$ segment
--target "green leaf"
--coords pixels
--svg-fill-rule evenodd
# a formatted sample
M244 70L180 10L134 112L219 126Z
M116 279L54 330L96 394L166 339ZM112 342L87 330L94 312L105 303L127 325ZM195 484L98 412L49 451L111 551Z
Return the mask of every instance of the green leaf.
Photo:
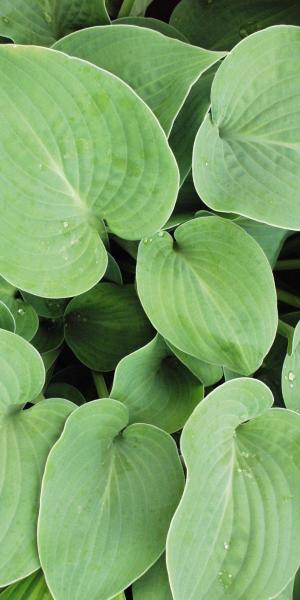
M54 318L63 317L64 313L68 300L64 298L60 299L44 298L22 291L22 295L25 301L29 303L35 310L39 316L47 318Z
M221 366L207 363L198 359L190 355L183 352L177 348L167 340L165 340L167 344L170 348L172 352L190 371L192 373L202 382L205 387L212 385L218 382L223 376L223 371Z
M205 50L168 37L148 28L144 28L131 25L116 25L112 27L95 27L76 32L57 42L53 47L67 54L87 60L96 65L113 73L129 84L148 105L157 117L166 133L169 133L174 120L184 101L191 87L205 70L222 58L225 54Z
M72 402L77 405L83 405L86 401L84 397L80 391L75 387L67 383L60 382L56 382L49 385L44 393L46 398L64 398Z
M123 280L121 271L119 266L117 262L112 255L108 253L108 263L106 271L104 277L104 279L116 284L121 285L123 284Z
M6 281L4 278L0 276L0 299L6 298L9 297L13 297L16 291L16 288Z
M234 3L226 0L181 0L174 10L170 20L171 24L180 30L193 44L219 50L229 50L239 42L244 37L268 26L284 23L298 25L300 21L299 5L297 0L250 0L235 0Z
M160 336L156 336L149 344L122 359L116 369L111 393L111 397L122 402L127 406L129 413L129 422L148 423L172 433L182 428L188 418L195 407L203 397L203 388L198 379L194 377L186 367L179 362Z
M83 598L108 600L144 573L159 557L163 550L170 521L181 495L183 483L183 473L174 441L168 434L150 425L138 424L128 426L128 411L125 405L114 400L100 399L86 404L76 410L68 420L61 438L53 449L47 462L43 481L38 532L40 558L49 587L56 600L78 600ZM64 566L63 573L57 568L57 556Z
M252 220L242 217L238 217L234 222L239 225L257 241L264 251L270 263L272 268L274 268L280 252L286 239L290 234L290 232L280 228L274 227Z
M39 321L38 316L35 310L31 305L19 298L7 297L5 299L5 303L11 312L14 318L15 322L16 328L15 332L22 337L28 341L31 341L37 331L39 325Z
M203 361L223 366L245 375L250 374L258 368L271 346L277 329L277 312L274 282L270 266L264 253L255 241L239 227L228 220L217 217L202 217L185 223L176 229L174 240L167 232L161 232L150 239L146 238L140 245L137 266L137 283L139 297L146 313L157 331L177 348Z
M0 329L3 329L11 332L15 332L16 328L16 324L15 319L12 313L8 307L4 302L0 300Z
M56 350L63 344L64 338L64 323L62 318L56 319L45 319L41 318L40 321L38 330L31 342L32 344L41 354Z
M54 399L43 401L27 410L22 410L25 404L34 400L40 393L43 387L45 374L42 359L34 348L22 338L9 332L0 329L0 427L1 431L0 442L0 474L1 502L0 525L0 587L3 587L28 575L38 569L39 565L36 543L36 524L41 481L46 459L50 449L61 433L66 418L73 409L73 405L67 401Z
M300 320L295 329L292 347L292 354L287 353L284 360L282 371L282 392L285 404L287 408L300 412L300 345L299 341L300 325Z
M67 343L79 360L91 369L102 372L113 370L121 358L145 344L153 337L154 332L141 307L133 285L118 286L110 283L100 283L98 286L74 299L68 304L65 314L65 338Z
M133 600L173 600L173 597L170 588L166 566L166 558L164 553L161 558L138 580L133 585Z
M117 19L112 22L112 25L134 25L155 30L171 38L174 38L182 41L188 43L188 39L179 31L174 27L169 24L156 18L146 17L123 17Z
M273 399L270 390L259 381L244 378L230 381L216 389L197 407L184 428L181 443L181 447L188 471L187 487L170 527L167 543L167 563L174 600L220 600L228 597L232 600L263 599L276 598L296 573L300 560L300 418L296 413L282 409L270 409Z
M210 106L210 92L213 79L215 75L216 69L212 67L200 77L198 81L193 86L174 122L170 135L170 145L176 158L180 171L181 183L184 181L191 169L192 163L192 152L195 138L199 128Z
M105 5L105 0L59 0L59 4L56 0L12 0L1 0L0 17L0 34L11 39L16 43L21 44L32 44L44 46L49 46L53 44L55 40L78 28L109 23L109 19Z
M298 127L300 115L298 99L300 84L297 54L300 41L300 28L289 26L277 26L257 33L239 43L231 52L219 68L212 85L211 98L211 113L206 116L195 140L193 160L193 173L196 190L204 202L214 210L237 213L268 224L293 230L300 230L299 178L296 166L300 164L300 153L298 141Z
M2 600L52 600L52 597L48 589L43 575L41 571L39 571L21 581L8 587L2 594Z
M45 48L2 45L0 49L0 106L3 123L0 144L2 204L2 216L0 226L0 271L8 280L24 290L40 296L61 298L79 294L91 288L104 275L107 265L107 253L101 238L104 233L103 218L114 233L126 239L139 239L156 231L167 221L173 209L178 187L178 169L161 128L150 110L126 84L110 74L88 63Z

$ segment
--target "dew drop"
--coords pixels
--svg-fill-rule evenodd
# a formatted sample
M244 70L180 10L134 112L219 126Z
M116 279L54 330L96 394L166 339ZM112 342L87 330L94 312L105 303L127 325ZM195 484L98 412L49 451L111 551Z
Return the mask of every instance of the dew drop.
M287 375L286 376L285 374L284 379L287 380Z
M18 312L19 315L24 316L25 314L25 313L24 309L20 308L19 308L17 312Z
M3 22L7 24L10 22L8 18L4 16L3 15L2 20Z
M294 384L292 383L290 383L289 386L291 389L294 388Z
M295 375L291 370L288 374L288 380L292 382L294 381L296 377Z
M149 239L150 244L153 240L152 238L149 238Z
M148 242L148 238L144 238L143 242L145 243L143 244L147 244Z
M69 223L66 221L64 221L63 226L66 230L69 226Z
M209 165L208 161L205 161L205 166L207 167Z
M229 550L229 543L228 542L224 542L224 548L226 551Z
M164 235L164 232L162 231L161 230L158 234L158 235L161 239Z

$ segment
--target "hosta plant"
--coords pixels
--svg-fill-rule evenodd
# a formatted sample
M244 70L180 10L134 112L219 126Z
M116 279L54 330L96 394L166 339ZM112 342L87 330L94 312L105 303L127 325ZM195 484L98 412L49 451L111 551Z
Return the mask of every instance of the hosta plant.
M0 595L6 600L300 600L300 385L300 9L298 0L171 0L167 2L140 0L0 0Z

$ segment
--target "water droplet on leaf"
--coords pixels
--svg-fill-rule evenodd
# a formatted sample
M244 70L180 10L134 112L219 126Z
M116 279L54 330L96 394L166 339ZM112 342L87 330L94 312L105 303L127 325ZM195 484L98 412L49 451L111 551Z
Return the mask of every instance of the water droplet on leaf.
M292 382L294 381L296 377L294 373L291 371L288 373L288 377L289 381L293 381Z

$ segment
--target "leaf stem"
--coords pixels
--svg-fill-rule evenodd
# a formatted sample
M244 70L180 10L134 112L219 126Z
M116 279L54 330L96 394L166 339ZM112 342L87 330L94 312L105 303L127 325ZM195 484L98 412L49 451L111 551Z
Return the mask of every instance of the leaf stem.
M277 289L277 296L278 300L284 303L294 307L300 309L300 297L299 297L294 294L281 289Z
M290 352L292 348L294 332L294 327L279 319L278 323L278 327L277 331L279 335L286 338L288 342L288 351Z
M93 379L99 399L102 398L109 398L109 394L105 380L103 375L102 374L95 371L92 371L92 375Z
M283 270L287 270L300 269L300 259L289 259L287 260L278 260L276 264L274 270L278 271Z

